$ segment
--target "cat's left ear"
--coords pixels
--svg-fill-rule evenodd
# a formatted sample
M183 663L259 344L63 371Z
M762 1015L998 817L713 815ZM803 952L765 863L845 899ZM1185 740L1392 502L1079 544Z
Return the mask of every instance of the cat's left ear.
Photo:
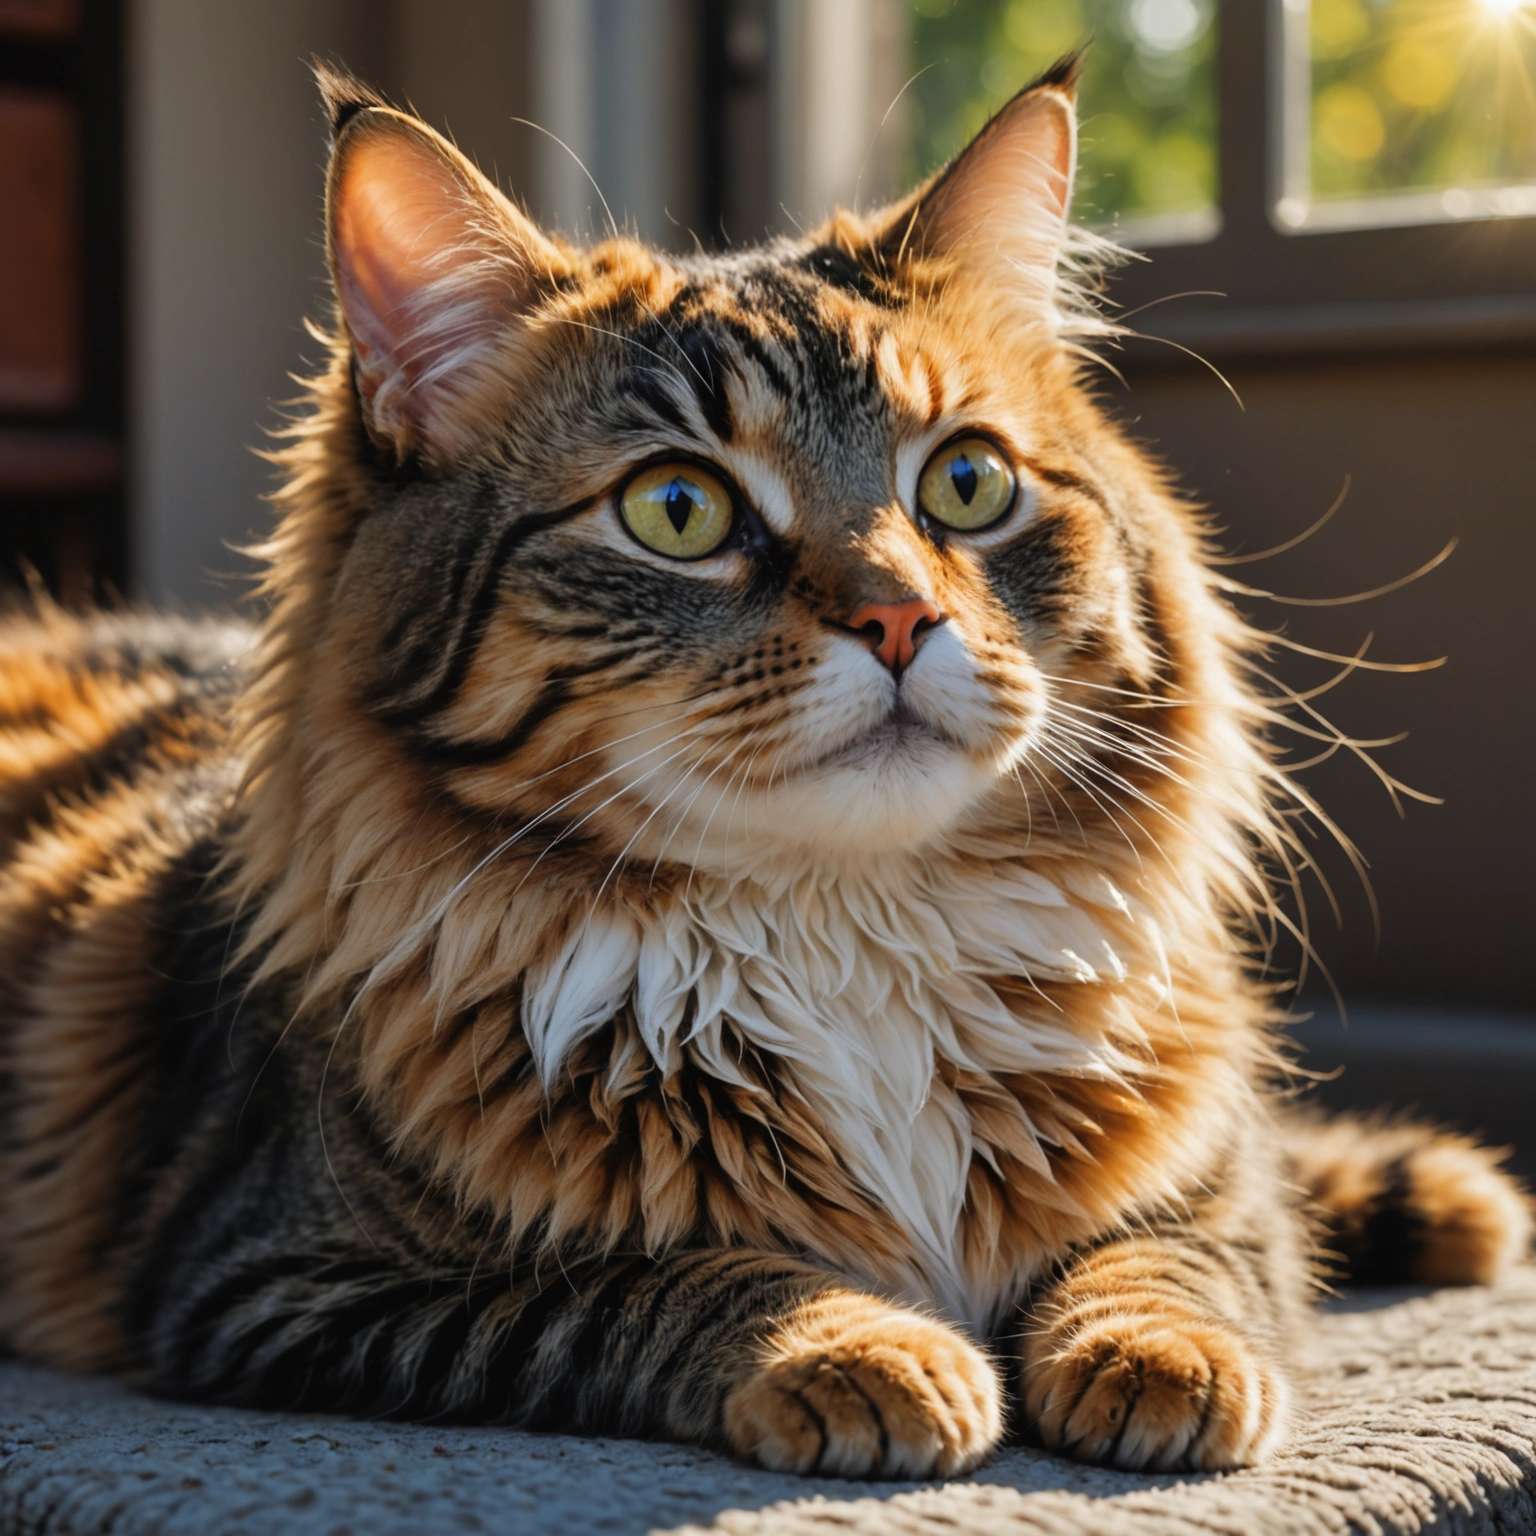
M391 443L397 453L443 464L462 454L481 431L480 415L497 400L518 363L538 311L569 268L567 256L448 142L414 117L394 109L352 79L324 68L317 71L333 124L333 147L327 185L328 252L339 306L352 347L355 379L365 420L375 436Z
M879 240L884 259L897 265L912 259L939 258L1032 308L1047 312L1054 308L1057 269L1067 233L1076 159L1076 91L1081 56L1067 56L1009 101L953 160L889 216Z

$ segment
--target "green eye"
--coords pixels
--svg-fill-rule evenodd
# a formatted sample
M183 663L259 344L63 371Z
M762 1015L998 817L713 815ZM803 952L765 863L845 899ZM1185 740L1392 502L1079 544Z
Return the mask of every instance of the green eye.
M919 480L918 497L921 510L940 524L962 531L978 531L1000 520L1012 506L1015 493L1015 477L994 446L981 438L966 438L944 446L926 465Z
M731 498L718 479L694 465L673 463L655 466L637 475L623 491L620 509L625 524L640 542L663 555L688 560L701 558L716 550L730 532L734 516Z

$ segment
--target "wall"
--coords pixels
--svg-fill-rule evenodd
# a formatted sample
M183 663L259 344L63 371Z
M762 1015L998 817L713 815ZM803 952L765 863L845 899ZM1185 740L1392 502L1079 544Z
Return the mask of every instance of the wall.
M1186 485L1213 508L1231 548L1260 551L1298 534L1326 510L1350 476L1349 495L1331 523L1288 555L1229 569L1232 578L1291 597L1320 598L1370 591L1414 570L1455 538L1452 557L1423 579L1369 602L1338 607L1289 607L1251 598L1239 602L1258 622L1309 645L1349 656L1373 632L1369 657L1396 662L1449 657L1444 668L1411 676L1359 673L1313 704L1348 735L1372 740L1408 732L1407 739L1373 754L1390 773L1445 804L1406 802L1400 819L1382 783L1347 750L1302 778L1366 857L1380 912L1379 943L1360 881L1322 837L1317 851L1344 909L1340 932L1315 881L1309 894L1317 947L1348 996L1528 1007L1536 1000L1536 968L1531 964L1531 870L1536 867L1536 811L1528 766L1536 755L1536 608L1529 589L1536 566L1536 352L1491 350L1221 363L1246 410L1205 370L1132 367L1130 391L1115 390L1117 408L1181 471ZM1339 669L1279 650L1273 668L1295 686L1311 688ZM1299 739L1295 756L1311 756L1325 744Z
M310 51L333 52L369 72L382 62L367 23L368 0L137 0L130 12L128 114L131 560L138 595L199 606L232 600L240 586L221 578L244 564L227 548L259 527L268 471L249 451L275 419L271 403L293 393L287 377L306 350L300 321L317 307L321 266L318 242L323 124L305 61Z
M533 132L532 210L549 225L582 239L603 238L612 223L666 248L688 249L700 220L697 134L699 69L693 0L534 0L529 18L533 68L529 114L547 132Z

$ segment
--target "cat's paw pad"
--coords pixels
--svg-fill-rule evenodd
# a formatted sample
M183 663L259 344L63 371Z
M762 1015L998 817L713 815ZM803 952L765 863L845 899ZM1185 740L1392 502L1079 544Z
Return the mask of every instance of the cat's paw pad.
M1143 1312L1125 1308L1102 1320L1045 1330L1027 1338L1025 1350L1025 1407L1046 1447L1081 1460L1133 1470L1214 1470L1255 1464L1276 1443L1284 1427L1284 1378L1242 1337L1221 1322L1153 1307Z
M996 1370L986 1356L957 1332L943 1324L863 1296L840 1294L813 1300L776 1329L749 1373L732 1389L725 1407L726 1430L734 1450L770 1469L854 1477L910 1477L947 1476L973 1469L1000 1438L1002 1415L1001 1392Z

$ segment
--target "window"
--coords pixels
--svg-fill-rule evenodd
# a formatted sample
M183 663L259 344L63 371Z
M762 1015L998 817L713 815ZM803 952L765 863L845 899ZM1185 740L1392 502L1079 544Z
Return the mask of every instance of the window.
M1115 296L1128 310L1184 293L1220 293L1162 305L1136 324L1215 359L1240 353L1293 354L1446 345L1504 345L1536 339L1536 217L1519 216L1533 174L1530 105L1536 95L1535 0L1340 0L1219 0L1215 49L1218 232L1207 242L1164 245L1117 280ZM1379 151L1364 132L1351 144L1340 106L1364 100L1374 102L1384 129ZM1428 36L1452 58L1458 72L1448 89L1415 51ZM1492 92L1483 60L1496 39L1501 92ZM1349 31L1340 19L1347 4L1359 4Z
M702 52L716 96L704 136L720 195L706 198L704 226L729 239L810 225L838 201L868 207L943 162L1009 95L1062 52L1086 41L1077 217L1156 257L1123 270L1113 290L1124 310L1160 305L1137 326L1213 357L1233 349L1290 352L1381 344L1499 343L1536 338L1536 0L722 0L717 44ZM776 127L766 135L750 128L764 116Z
M1285 0L1282 27L1282 185L1276 213L1283 227L1334 228L1536 214L1536 11L1523 0L1303 0Z

